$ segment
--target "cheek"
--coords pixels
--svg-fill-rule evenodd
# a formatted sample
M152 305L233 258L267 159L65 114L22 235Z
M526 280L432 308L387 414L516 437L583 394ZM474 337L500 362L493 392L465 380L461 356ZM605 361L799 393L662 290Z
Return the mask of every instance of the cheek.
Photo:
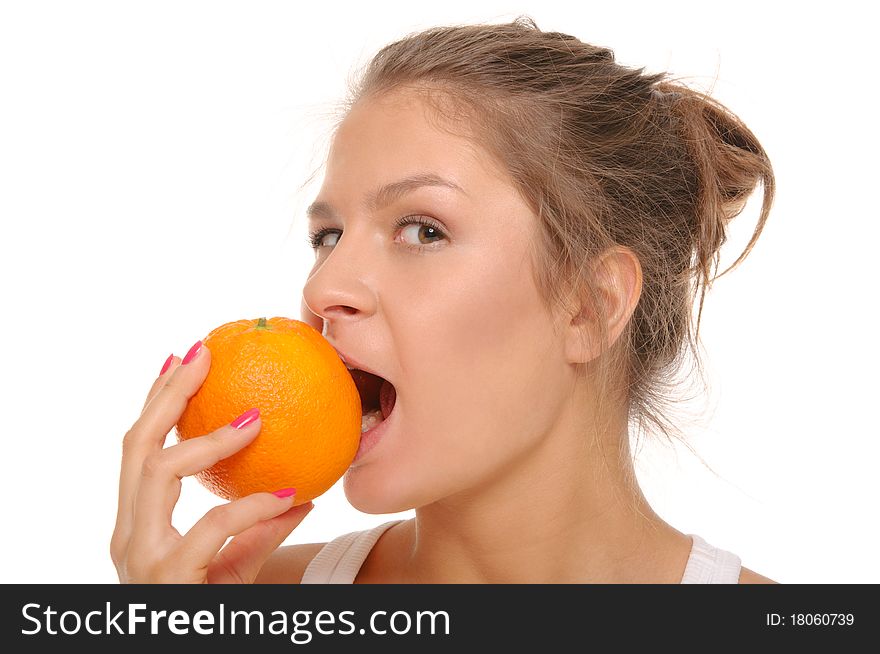
M434 295L436 313L422 323L422 361L412 359L411 368L419 383L413 387L412 406L407 406L406 413L413 418L412 424L426 440L420 445L442 459L475 460L498 453L500 438L505 449L519 447L540 432L553 396L537 392L542 388L549 392L558 383L559 349L552 337L549 320L540 302L527 265L519 265L524 258L508 256L493 259L488 257L471 259L480 262L448 276L456 284L439 303Z
M530 269L517 259L470 258L467 265L448 265L434 279L448 280L434 293L430 284L416 284L416 275L407 279L407 290L421 289L421 293L409 295L408 310L388 318L404 320L393 324L394 333L407 335L398 350L407 388L400 394L403 426L397 438L386 444L385 457L374 466L366 466L346 476L346 493L357 509L368 511L388 511L388 498L394 498L396 511L422 505L459 490L476 485L510 461L527 454L539 442L557 414L565 383L563 350L553 336L550 325L530 276Z
M465 281L457 285L457 292L450 311L438 325L438 331L445 330L449 348L446 354L453 359L461 372L472 371L487 375L501 383L511 375L521 376L523 367L532 364L530 352L538 343L546 343L548 322L531 279L528 265L518 265L522 258L513 256L499 257L495 259L482 259L479 264L471 267ZM459 382L467 382L467 375L459 374Z

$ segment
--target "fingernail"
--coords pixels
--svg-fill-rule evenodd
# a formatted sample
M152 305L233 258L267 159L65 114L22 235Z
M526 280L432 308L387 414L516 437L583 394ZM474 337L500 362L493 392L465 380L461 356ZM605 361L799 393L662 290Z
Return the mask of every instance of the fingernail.
M169 368L172 364L174 355L173 356L173 352L167 359L164 364L159 375L160 377L165 374L165 373Z
M240 429L253 422L259 417L260 413L259 408L252 408L238 417L230 423L233 428Z
M296 488L284 488L286 489L281 489L273 492L273 496L274 495L280 498L287 498L293 496L296 492Z
M185 365L191 362L198 354L200 350L203 342L199 340L191 347L187 353L182 361L182 365Z

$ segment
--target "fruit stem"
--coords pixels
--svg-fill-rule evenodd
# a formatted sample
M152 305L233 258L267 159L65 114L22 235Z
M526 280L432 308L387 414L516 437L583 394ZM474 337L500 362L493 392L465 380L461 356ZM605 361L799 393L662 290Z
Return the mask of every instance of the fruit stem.
M268 329L268 327L267 322L265 317L261 317L260 319L259 317L256 327L258 329Z

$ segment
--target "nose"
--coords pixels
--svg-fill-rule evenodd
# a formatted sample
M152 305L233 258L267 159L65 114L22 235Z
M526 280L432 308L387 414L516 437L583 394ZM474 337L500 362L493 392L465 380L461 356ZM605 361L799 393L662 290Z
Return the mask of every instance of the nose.
M316 262L303 288L301 311L303 320L326 335L328 329L333 323L358 320L372 314L375 309L374 277L369 272L375 268L366 261L366 253L362 250L359 257L353 248L344 249L342 238L331 248L329 254L320 254L320 260Z

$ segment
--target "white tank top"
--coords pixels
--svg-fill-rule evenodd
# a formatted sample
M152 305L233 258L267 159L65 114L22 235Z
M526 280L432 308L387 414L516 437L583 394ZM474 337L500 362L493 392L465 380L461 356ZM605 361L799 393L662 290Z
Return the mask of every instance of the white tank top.
M327 543L311 561L305 571L301 583L306 584L349 584L353 583L362 565L375 543L386 530L404 520L394 520L379 525L373 528L342 535ZM690 534L692 541L692 547L681 582L683 584L737 584L740 576L741 560L736 554L712 546L698 535Z

